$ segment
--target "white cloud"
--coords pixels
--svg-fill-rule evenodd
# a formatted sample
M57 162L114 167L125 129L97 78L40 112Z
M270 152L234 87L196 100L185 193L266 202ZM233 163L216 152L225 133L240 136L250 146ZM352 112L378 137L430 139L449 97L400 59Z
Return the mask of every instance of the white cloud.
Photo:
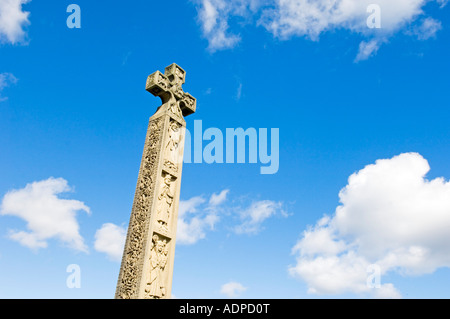
M450 231L450 184L440 177L429 181L425 177L430 169L428 162L418 153L406 153L389 159L379 160L349 177L348 184L339 194L340 202L333 217L324 217L314 227L307 229L293 249L293 253L297 255L297 264L289 268L291 274L304 280L308 285L310 293L323 294L361 293L383 298L399 298L400 294L391 283L383 283L380 288L370 288L367 284L367 270L370 264L378 265L381 275L391 272L396 272L406 275L420 275L430 273L441 267L450 267Z
M424 18L425 24L421 27L426 29L425 35L434 34L439 26L439 22L427 16L423 9L429 1L425 0L401 0L397 1L385 0L380 0L375 3L380 10L381 28L368 28L368 19L372 17L375 11L369 10L374 2L370 0L338 0L334 1L324 0L311 1L307 0L233 0L229 1L219 0L204 0L198 3L199 19L202 26L203 34L208 40L210 48L215 50L231 48L238 44L240 37L234 34L237 26L230 27L231 21L236 18L247 21L256 16L257 25L262 26L276 37L285 40L295 37L303 37L317 42L321 35L326 32L342 29L361 35L364 39L361 43L358 58L354 61L361 61L375 54L381 44L386 42L394 34L414 23L420 18ZM447 0L434 0L441 7L446 6Z
M283 211L281 202L276 202L269 200L263 200L254 202L247 208L240 211L239 214L242 223L235 227L235 232L239 234L255 234L261 231L263 222L274 215L279 214L286 216L286 213Z
M120 226L110 223L104 223L101 228L96 231L95 238L94 249L100 252L106 253L109 258L114 261L120 261L123 253L126 237L126 229Z
M229 190L225 189L218 194L212 194L208 202L201 196L197 196L185 201L181 200L179 204L179 208L177 228L177 243L189 245L195 243L204 238L205 238L207 230L213 230L215 225L219 219L218 213L219 211L219 206L225 202Z
M0 0L0 42L8 42L14 44L23 41L25 37L24 27L30 24L28 18L30 12L22 11L22 5L30 1L28 0Z
M14 75L10 73L4 72L5 73L0 73L0 94L1 94L4 89L12 84L16 84L18 80ZM7 98L8 97L3 97L0 95L0 102L6 100Z
M229 298L236 298L248 289L241 284L242 283L234 282L229 282L221 286L220 293L228 297Z
M62 178L49 178L49 179L28 184L24 188L10 191L4 196L0 208L0 214L15 216L25 220L28 231L9 230L9 238L16 241L25 246L35 250L47 247L47 239L56 238L73 249L81 251L87 252L87 248L82 237L79 233L79 226L76 217L77 211L84 211L90 214L90 209L83 202L76 200L62 199L56 195L71 191L66 180Z

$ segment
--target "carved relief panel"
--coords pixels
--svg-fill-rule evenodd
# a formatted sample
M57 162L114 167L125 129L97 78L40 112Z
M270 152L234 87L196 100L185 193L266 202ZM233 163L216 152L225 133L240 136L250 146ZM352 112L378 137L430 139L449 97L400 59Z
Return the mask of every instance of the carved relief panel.
M181 163L180 157L181 158L180 154L180 150L182 147L181 143L183 142L182 137L182 125L175 120L171 119L169 123L168 132L168 136L164 151L164 164L167 168L176 172L178 171L178 167Z
M167 264L169 256L169 251L170 239L161 235L154 233L152 237L151 248L149 262L150 267L147 276L147 283L145 289L145 298L153 299L157 299L162 298L167 296L167 289L166 285L167 279Z
M161 234L170 235L171 223L171 218L173 214L175 190L176 185L175 184L176 178L169 173L163 171L162 174L161 182L159 194L157 200L156 213L156 217L157 229Z

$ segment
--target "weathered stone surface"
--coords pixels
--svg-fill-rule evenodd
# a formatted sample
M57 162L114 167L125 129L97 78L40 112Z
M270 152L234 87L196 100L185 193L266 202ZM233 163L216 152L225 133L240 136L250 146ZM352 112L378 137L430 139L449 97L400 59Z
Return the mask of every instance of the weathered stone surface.
M196 106L196 99L182 90L182 85L185 81L186 72L175 63L166 68L164 74L158 71L148 77L145 90L161 98L162 104L150 119L130 218L127 235L116 291L115 297L119 299L146 298L170 298L171 292L178 211L180 192L184 141L186 124L183 117L195 112Z

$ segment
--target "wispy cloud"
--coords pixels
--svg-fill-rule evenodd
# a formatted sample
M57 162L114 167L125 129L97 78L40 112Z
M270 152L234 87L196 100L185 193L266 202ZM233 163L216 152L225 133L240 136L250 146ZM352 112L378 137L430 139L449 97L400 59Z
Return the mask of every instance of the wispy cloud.
M283 209L283 203L269 200L262 200L251 203L249 207L239 210L238 211L239 216L241 223L234 227L234 231L238 234L256 234L263 230L263 223L268 219L276 215L287 216L287 213Z
M376 54L381 45L380 40L374 39L371 40L367 42L365 41L360 42L358 53L354 61L357 62L369 59L372 56Z
M202 0L198 10L198 18L201 24L203 34L208 40L209 44L208 49L213 52L219 50L233 48L240 40L240 36L229 32L228 18L234 9L234 7L229 5L228 1L222 0Z
M240 82L237 89L236 94L236 100L240 100L242 93L242 82Z
M124 55L122 61L122 66L125 66L128 62L128 60L132 53L133 52L129 51L125 54Z
M419 40L427 40L431 38L435 38L438 31L442 29L442 24L441 22L430 17L423 19L420 24L419 24L414 27L413 34L415 34Z
M246 234L250 234L255 235L262 231L267 220L275 216L282 216L286 217L288 215L283 208L283 203L269 200L250 201L241 205L236 204L236 200L229 199L230 190L226 189L216 193L212 194L208 200L203 196L196 196L189 199L180 201L177 234L177 242L188 245L193 244L206 237L207 231L214 230L219 221L224 223L226 228L239 235Z
M213 230L216 223L220 220L219 214L221 207L226 200L229 190L225 189L218 194L212 194L208 201L202 196L196 196L189 199L180 201L179 208L177 230L177 243L188 245L193 244L206 237L206 230Z
M10 73L4 72L5 73L0 73L0 102L3 101L7 100L7 97L2 97L2 92L4 89L12 84L16 84L18 80L14 75Z
M216 193L212 194L209 201L209 205L213 207L216 207L221 204L225 201L229 192L228 188L224 190L217 194Z

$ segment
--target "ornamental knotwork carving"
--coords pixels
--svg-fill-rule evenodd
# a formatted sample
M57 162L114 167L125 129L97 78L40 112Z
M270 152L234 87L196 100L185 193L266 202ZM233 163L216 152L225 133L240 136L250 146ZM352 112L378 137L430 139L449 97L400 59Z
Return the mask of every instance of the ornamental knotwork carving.
M143 257L146 225L150 219L150 200L153 194L155 186L154 181L156 178L156 162L159 152L162 133L162 121L160 118L153 121L149 124L149 130L150 134L147 139L144 151L143 160L140 173L131 215L124 256L122 263L122 274L117 295L118 298L127 299L132 298L137 292L139 267Z

